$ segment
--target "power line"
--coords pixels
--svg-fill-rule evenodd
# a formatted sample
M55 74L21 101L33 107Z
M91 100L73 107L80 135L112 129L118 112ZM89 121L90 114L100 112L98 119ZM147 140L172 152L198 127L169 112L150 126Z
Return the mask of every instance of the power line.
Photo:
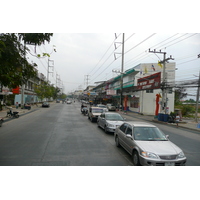
M149 39L157 33L154 33L148 37L133 47L132 48L125 52L125 54L129 52L144 42Z
M172 44L166 47L167 48L182 41L187 39L197 34L196 32L195 34L194 34L183 39Z
M116 37L113 42L111 44L103 55L102 57L92 70L90 73L87 74L89 74L93 73L92 72L98 65L107 53L114 43L116 39ZM113 51L109 57L111 56L114 51ZM95 74L98 70L94 73ZM104 61L103 65L105 63ZM101 64L100 68L102 66ZM118 34L118 36L119 36L119 35Z

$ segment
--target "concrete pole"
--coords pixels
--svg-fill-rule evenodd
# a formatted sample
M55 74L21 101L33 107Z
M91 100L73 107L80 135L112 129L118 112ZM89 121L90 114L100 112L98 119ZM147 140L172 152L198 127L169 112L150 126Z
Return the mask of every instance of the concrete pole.
M196 103L195 117L195 122L198 122L198 104L199 100L200 86L200 70L199 73L199 77L197 89Z
M124 65L124 41L125 33L123 33L122 40L122 56L121 71L121 83L120 90L121 88L120 95L120 103L122 109L123 103L123 79Z
M166 81L166 52L164 52L163 65L163 83L162 98L162 105L165 115L166 113L166 87L165 89Z

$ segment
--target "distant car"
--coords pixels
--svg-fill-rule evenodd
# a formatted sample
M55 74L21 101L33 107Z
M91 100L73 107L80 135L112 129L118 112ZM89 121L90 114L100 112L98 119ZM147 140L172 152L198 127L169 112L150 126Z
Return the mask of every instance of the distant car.
M111 104L108 104L106 105L109 111L116 111L116 107L115 106Z
M98 117L97 121L97 125L102 128L103 128L106 133L109 132L113 132L114 134L116 127L120 126L124 121L126 119L124 118L119 114L114 112L105 112L107 113L103 113Z
M90 122L97 121L99 115L105 111L101 108L99 107L90 107L88 111L88 119L92 121Z
M97 104L97 107L103 108L106 113L108 110L108 109L105 105L101 104Z
M115 131L114 136L117 147L121 146L132 156L134 165L141 165L164 166L176 166L185 165L187 159L186 158L182 150L168 139L168 136L166 135L160 130L155 126L151 124L142 122L125 122L119 127Z
M50 106L49 102L43 102L42 105L42 107L50 107Z
M69 100L65 103L69 104L73 103Z

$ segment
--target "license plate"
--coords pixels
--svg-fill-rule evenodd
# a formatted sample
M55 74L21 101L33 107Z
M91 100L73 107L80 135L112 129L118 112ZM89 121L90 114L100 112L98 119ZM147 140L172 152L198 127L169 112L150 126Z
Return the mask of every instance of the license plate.
M164 166L174 166L176 164L172 162L168 162L164 164L166 165Z

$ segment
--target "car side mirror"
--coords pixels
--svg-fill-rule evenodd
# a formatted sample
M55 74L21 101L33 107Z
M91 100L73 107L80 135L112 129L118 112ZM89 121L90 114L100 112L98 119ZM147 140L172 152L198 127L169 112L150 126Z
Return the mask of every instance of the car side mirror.
M129 134L127 134L126 137L132 140L133 140L132 136Z
M169 139L169 135L166 135L166 138Z

